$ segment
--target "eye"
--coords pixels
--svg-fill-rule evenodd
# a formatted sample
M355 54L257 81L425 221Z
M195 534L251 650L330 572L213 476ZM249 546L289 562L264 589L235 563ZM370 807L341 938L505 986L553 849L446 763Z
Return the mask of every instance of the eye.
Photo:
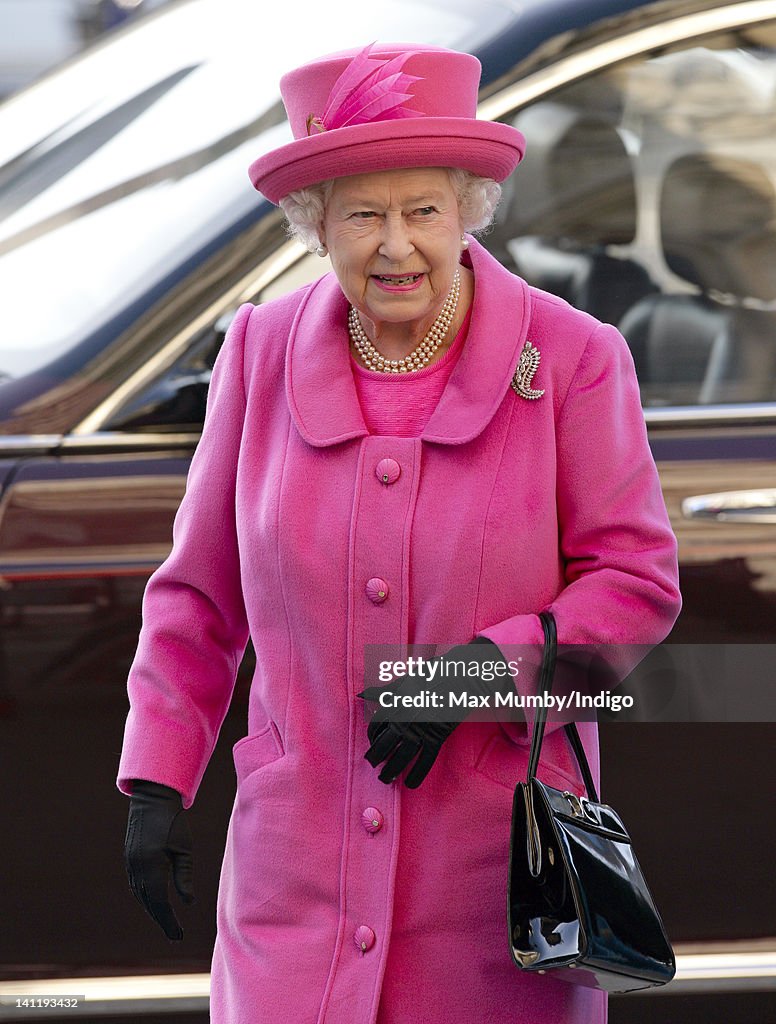
M360 220L365 220L374 218L376 215L373 211L365 210L360 211L355 211L351 216L352 218Z
M419 208L414 212L417 214L424 217L432 215L436 212L436 208L433 206L427 206Z

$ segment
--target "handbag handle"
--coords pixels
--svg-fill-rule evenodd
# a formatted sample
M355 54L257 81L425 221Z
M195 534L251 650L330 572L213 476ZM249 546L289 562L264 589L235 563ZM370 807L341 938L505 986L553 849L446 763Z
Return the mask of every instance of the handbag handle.
M534 723L529 758L527 780L529 784L535 778L540 756L548 710L546 698L551 692L557 657L557 630L554 616L549 611L542 611L539 615L544 634L544 645L539 687L539 691L545 698L538 708ZM599 802L597 792L584 749L575 722L570 722L564 726L567 735L577 760L587 792L587 797L594 802Z

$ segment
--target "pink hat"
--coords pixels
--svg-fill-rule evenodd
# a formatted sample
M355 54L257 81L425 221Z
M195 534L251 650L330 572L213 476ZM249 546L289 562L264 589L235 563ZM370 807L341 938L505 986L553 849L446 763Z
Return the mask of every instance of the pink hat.
M503 182L523 157L525 142L523 135L510 125L475 119L481 66L475 56L437 47L406 44L374 44L361 50L351 50L323 57L284 75L279 84L295 141L263 155L250 165L249 174L254 187L275 204L290 192L324 180L373 171L423 166L456 167Z

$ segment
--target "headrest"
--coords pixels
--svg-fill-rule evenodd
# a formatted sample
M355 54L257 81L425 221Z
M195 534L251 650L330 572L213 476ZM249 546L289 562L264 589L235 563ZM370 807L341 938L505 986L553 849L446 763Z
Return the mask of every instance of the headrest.
M769 301L776 299L776 193L770 179L759 164L715 154L691 154L677 159L669 168L663 181L660 204L662 244L666 263L675 274L707 291L714 290L737 297Z
M616 126L605 118L562 104L548 101L533 105L519 114L513 124L525 135L528 144L522 174L514 183L514 199L509 213L510 223L516 225L520 234L533 235L591 246L630 243L636 234L636 202L634 176L630 158Z

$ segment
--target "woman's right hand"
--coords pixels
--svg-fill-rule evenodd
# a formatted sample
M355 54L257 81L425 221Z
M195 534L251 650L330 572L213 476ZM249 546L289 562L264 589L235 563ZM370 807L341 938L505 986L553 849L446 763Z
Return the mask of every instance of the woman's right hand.
M193 871L192 840L180 794L170 787L143 780L133 780L125 847L125 864L132 892L149 914L161 927L169 939L176 941L183 939L183 931L176 917L169 899L169 882L170 870L176 891L185 904L194 902L192 882Z

